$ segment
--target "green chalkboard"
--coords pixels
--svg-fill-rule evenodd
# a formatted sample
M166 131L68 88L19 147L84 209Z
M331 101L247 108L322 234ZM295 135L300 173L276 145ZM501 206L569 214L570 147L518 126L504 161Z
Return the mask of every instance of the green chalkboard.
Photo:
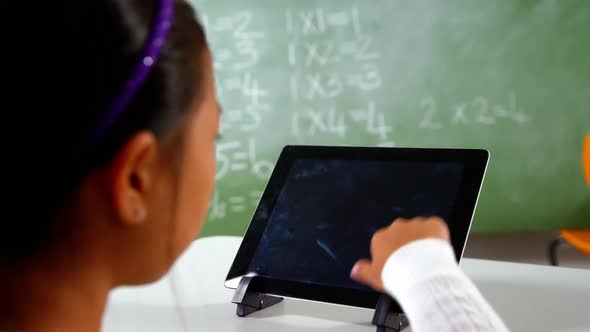
M424 1L362 0L283 1L193 0L193 4L206 28L214 58L219 99L224 109L222 124L223 139L218 146L218 180L204 234L243 234L282 147L288 144L488 148L491 153L491 160L472 228L473 232L552 230L567 227L590 227L590 190L584 182L581 165L582 138L590 131L590 0L493 1L483 0Z

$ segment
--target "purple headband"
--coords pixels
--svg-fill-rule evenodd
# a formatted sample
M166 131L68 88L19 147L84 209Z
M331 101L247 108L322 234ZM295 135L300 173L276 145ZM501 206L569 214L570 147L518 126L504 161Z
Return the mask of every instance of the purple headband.
M145 81L158 59L172 24L174 4L174 0L160 0L156 19L142 51L139 63L137 63L130 77L125 83L121 93L110 105L104 118L96 128L89 140L87 146L93 147L98 144L132 101L135 95Z

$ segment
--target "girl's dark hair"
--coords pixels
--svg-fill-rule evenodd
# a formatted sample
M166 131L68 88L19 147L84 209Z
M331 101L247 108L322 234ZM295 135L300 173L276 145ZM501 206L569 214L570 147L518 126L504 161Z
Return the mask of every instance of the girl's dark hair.
M18 148L29 156L21 163L32 165L32 169L19 171L23 178L19 185L13 188L14 202L20 206L9 210L20 211L17 216L6 220L0 234L0 261L23 261L50 247L67 228L58 216L67 204L83 178L92 170L112 158L125 142L137 131L147 129L161 137L178 125L194 100L203 90L207 49L206 36L191 7L183 0L175 0L173 23L159 58L151 72L131 103L98 145L90 149L83 144L104 116L109 105L118 94L137 62L153 23L160 0L94 0L90 1L70 0L55 5L54 13L46 13L51 19L33 41L49 48L43 53L42 65L51 73L38 76L36 82L41 94L22 101L27 111L19 120L25 122L30 118L38 124L31 130L32 140L18 142Z

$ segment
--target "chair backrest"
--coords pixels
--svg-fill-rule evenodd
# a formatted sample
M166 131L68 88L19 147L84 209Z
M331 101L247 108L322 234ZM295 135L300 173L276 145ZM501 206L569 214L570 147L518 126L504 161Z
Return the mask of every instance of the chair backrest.
M586 137L583 146L582 157L582 161L583 169L587 184L590 186L590 132Z

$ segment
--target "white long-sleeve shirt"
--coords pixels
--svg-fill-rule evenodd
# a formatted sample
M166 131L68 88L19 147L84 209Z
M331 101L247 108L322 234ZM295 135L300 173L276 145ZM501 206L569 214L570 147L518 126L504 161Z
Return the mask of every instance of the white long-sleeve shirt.
M492 331L496 332L509 331L505 325L468 277L463 272L459 267L456 262L453 250L449 243L438 239L423 239L405 245L392 254L385 264L382 277L385 290L398 301L407 317L413 332L435 331L439 332L462 331L468 332L475 331Z

